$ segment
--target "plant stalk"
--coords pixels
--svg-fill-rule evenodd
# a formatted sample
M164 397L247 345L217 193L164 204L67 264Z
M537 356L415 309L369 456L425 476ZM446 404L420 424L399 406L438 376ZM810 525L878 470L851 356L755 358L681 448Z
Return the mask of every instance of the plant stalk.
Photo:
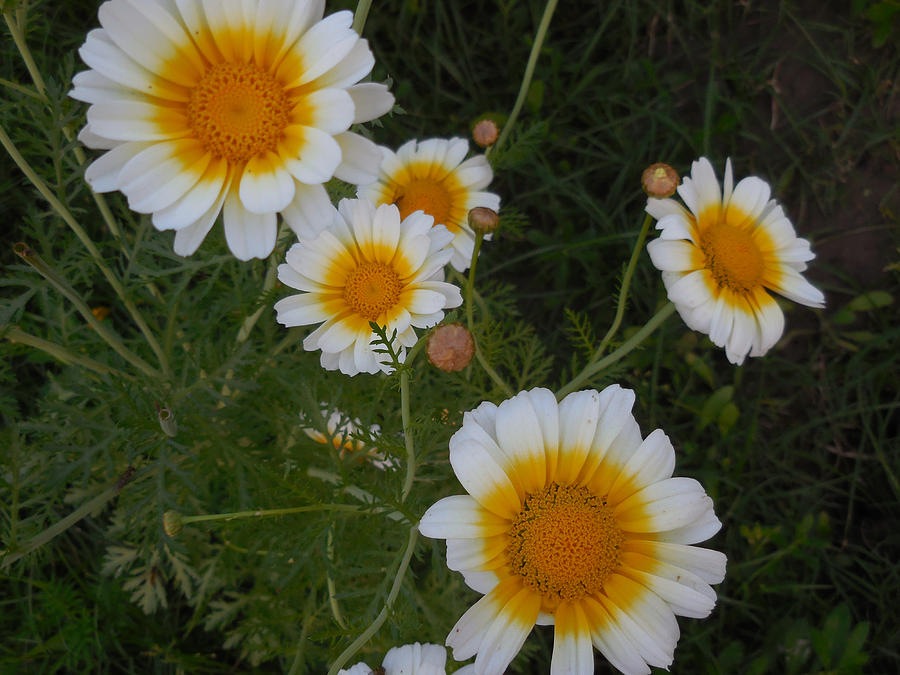
M560 400L577 389L598 373L620 360L638 346L664 322L675 310L675 305L669 302L656 313L645 325L613 352L598 361L593 360L567 384L556 393L556 399Z

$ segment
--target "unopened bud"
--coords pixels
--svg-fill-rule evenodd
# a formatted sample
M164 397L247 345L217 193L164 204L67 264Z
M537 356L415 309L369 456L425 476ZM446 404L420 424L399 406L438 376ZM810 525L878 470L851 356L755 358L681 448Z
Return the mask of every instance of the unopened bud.
M642 185L643 189L648 196L661 199L672 196L676 191L679 181L678 173L669 165L662 163L654 163L644 170L642 177Z
M468 212L468 224L476 233L489 234L495 231L499 224L499 216L497 212L489 208L483 207L475 207Z
M163 519L163 527L167 536L171 537L175 537L181 533L183 529L183 523L181 514L179 512L172 510L164 512Z
M492 145L497 141L499 134L499 129L496 123L490 119L483 119L476 123L472 130L472 136L475 143L483 148Z
M436 328L429 337L426 348L427 357L434 366L446 372L454 372L464 369L471 361L475 351L475 344L471 334L463 325L456 323L451 323Z
M174 415L170 409L163 407L158 410L158 421L163 432L169 437L175 437L177 433L177 424Z

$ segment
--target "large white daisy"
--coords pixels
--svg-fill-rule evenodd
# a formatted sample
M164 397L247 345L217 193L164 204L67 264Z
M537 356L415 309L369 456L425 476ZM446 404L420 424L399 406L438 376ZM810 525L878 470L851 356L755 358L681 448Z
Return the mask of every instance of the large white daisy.
M703 618L712 611L717 596L709 585L723 580L726 560L722 552L691 546L712 536L721 528L710 499L695 479L671 478L676 456L667 435L656 429L644 439L631 413L635 393L614 385L599 392L591 390L572 393L559 403L548 389L524 391L497 406L488 402L465 414L463 425L450 440L450 461L456 475L469 494L444 498L429 508L418 526L424 536L447 539L447 566L462 573L468 586L485 595L461 617L446 639L458 661L476 656L472 671L477 675L502 674L536 624L556 626L550 673L593 674L593 645L623 674L650 673L649 665L666 668L672 663L679 630L675 615Z
M452 266L461 273L469 267L474 247L474 233L468 223L468 212L475 207L484 207L499 211L500 201L499 195L484 191L493 178L492 170L484 155L474 156L464 161L469 149L468 141L462 138L445 139L411 140L400 147L396 153L382 146L383 158L377 182L359 187L358 194L378 204L397 204L402 218L419 209L434 217L435 225L443 225L454 234Z
M275 303L278 321L287 327L323 323L304 339L304 348L310 351L322 349L321 365L328 370L338 369L345 374L387 372L390 368L388 356L374 352L380 348L369 322L385 327L389 337L396 330L396 347L404 359L406 348L417 343L415 328L428 328L440 322L446 309L460 306L462 299L459 288L443 281L443 267L453 253L448 247L453 236L443 227L433 227L433 218L418 211L402 219L396 205L382 205L377 208L369 201L344 199L333 213L331 225L315 239L303 238L288 251L285 264L278 266L278 278L285 284L304 293L287 297Z
M376 672L380 672L384 675L445 675L446 651L443 646L432 644L422 644L416 643L395 647L389 650L385 656L380 671L375 671L363 662L358 663L349 669L339 671L338 675L371 675Z
M85 178L96 192L122 191L134 211L151 214L156 229L176 231L174 249L180 256L194 253L222 211L228 247L241 261L269 256L276 240L276 214L280 212L298 235L316 235L331 206L322 183L335 176L352 183L368 183L376 177L381 155L373 142L347 130L351 124L375 119L393 107L393 97L382 84L358 83L375 64L368 44L351 29L352 13L344 11L323 18L324 0L109 0L98 9L102 28L91 31L78 53L91 69L75 75L72 97L91 104L80 138L88 147L109 150L87 168Z
M802 304L819 308L824 307L824 295L800 274L814 256L807 240L798 237L780 205L770 198L770 185L757 177L746 177L734 186L730 159L726 161L724 185L721 189L711 163L704 157L692 164L691 177L685 177L677 190L687 208L673 199L649 199L645 210L657 220L660 237L648 244L648 251L655 266L660 270L670 299L690 329L708 334L713 343L725 349L728 360L740 366L746 356L762 356L779 340L784 328L784 315L769 290Z

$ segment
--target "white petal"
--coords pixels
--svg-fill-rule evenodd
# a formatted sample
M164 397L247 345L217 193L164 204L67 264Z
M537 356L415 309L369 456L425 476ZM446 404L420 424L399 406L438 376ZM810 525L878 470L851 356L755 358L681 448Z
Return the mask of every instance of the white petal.
M300 105L311 113L311 119L307 124L332 135L346 131L354 121L354 101L347 90L340 89L321 89L310 93L304 99Z
M330 135L318 129L311 127L301 127L293 126L284 132L292 134L303 138L298 143L302 149L299 157L287 157L282 154L282 159L290 172L302 183L313 184L327 182L334 174L335 170L341 162L341 148L336 140Z
M760 219L769 201L771 190L769 184L754 175L741 180L735 188L730 202L728 206L728 213L726 217L729 223L734 226L741 226L755 222Z
M801 304L816 308L823 308L825 304L824 294L810 283L798 272L787 265L782 265L779 270L779 277L777 282L774 286L773 290L790 299Z
M484 508L511 521L521 509L521 502L514 486L506 472L480 443L455 436L450 439L450 462L459 481L469 494Z
M349 28L354 17L350 11L341 11L327 17L310 28L295 45L294 49L298 59L304 66L304 71L301 76L288 83L285 88L291 88L305 84L315 79L336 65L347 56L359 39L358 35Z
M475 663L475 671L486 675L504 672L509 664L521 648L534 626L541 604L540 596L530 589L526 588L517 593L503 608L494 620L489 624L483 637Z
M681 277L678 281L667 287L667 293L669 300L679 306L684 306L688 308L694 308L707 302L712 298L706 278L707 270L697 270Z
M682 219L687 220L688 214L684 207L675 200L670 198L660 199L650 197L647 201L645 211L658 221L669 215L679 215Z
M645 486L671 477L675 466L675 453L671 442L667 435L659 428L651 432L627 462L609 492L608 500L612 503L618 503Z
M589 624L579 602L570 603L563 602L556 611L554 640L550 668L550 675L593 675L594 671L593 649Z
M205 171L195 185L179 199L168 207L154 212L152 218L153 225L160 230L174 229L178 230L194 223L215 204L221 194L228 175L228 162L224 159L213 159L207 166Z
M193 255L215 222L223 206L228 190L228 181L227 177L218 197L211 207L193 223L177 231L174 242L174 250L176 254L183 256Z
M344 132L333 137L341 149L341 162L334 172L335 177L352 184L363 185L377 180L379 167L382 157L381 152L373 142L354 132Z
M615 512L619 525L622 529L634 532L659 532L679 528L690 524L708 511L712 506L712 501L697 481L686 477L675 477L654 483L643 488L630 496L616 506Z
M648 243L647 250L655 267L662 271L688 272L698 268L695 259L698 249L691 243L679 240L667 240L660 238Z
M597 391L591 390L570 393L559 403L559 423L560 431L559 456L555 480L563 485L570 484L576 480L591 448L599 419L601 399Z
M386 85L378 83L363 83L350 87L347 91L352 98L355 108L355 115L352 121L357 124L367 122L377 118L389 112L393 107L395 99Z
M147 148L152 146L147 143L131 142L118 145L107 152L94 161L85 171L85 179L93 191L99 193L109 192L119 189L119 177L123 167L134 157Z
M240 201L247 210L255 214L263 214L282 211L295 197L295 181L289 172L285 169L281 160L275 153L270 151L263 155L257 155L247 162L240 180L239 191Z
M242 205L236 190L232 187L229 191L224 203L224 220L226 240L230 250L239 260L247 261L253 258L266 258L273 250L277 234L276 213L253 214Z
M510 525L509 521L493 514L482 507L469 495L458 495L443 498L429 508L423 516L419 524L419 530L424 536L432 538L477 538L501 534L507 531Z
M295 183L294 199L281 212L284 219L299 238L312 239L333 223L337 212L331 202L326 189L320 184L309 185L302 183Z

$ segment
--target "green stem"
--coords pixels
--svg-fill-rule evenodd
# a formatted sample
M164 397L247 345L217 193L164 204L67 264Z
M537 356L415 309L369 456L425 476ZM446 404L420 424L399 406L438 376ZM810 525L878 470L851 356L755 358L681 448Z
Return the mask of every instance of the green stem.
M566 385L557 392L556 396L559 401L568 394L577 389L595 375L621 359L642 343L652 333L675 311L675 306L669 302L661 309L640 329L617 349L605 357L598 361L593 360L577 375Z
M372 1L373 0L358 0L357 8L354 14L354 18L352 26L353 30L360 35L362 35Z
M10 550L0 551L0 568L6 568L29 553L48 543L57 536L61 534L89 515L98 511L116 496L123 487L120 480L89 501L84 504L64 518L44 530L16 550ZM145 478L151 474L144 474L143 476L134 480L136 482Z
M416 462L414 441L411 428L410 419L410 402L409 369L404 369L400 375L401 403L401 413L403 432L407 456L406 476L405 477L401 495L401 503L405 501L411 491L415 474L415 462Z
M631 280L652 220L652 216L648 214L645 217L622 281L614 320L591 359L596 360L600 358L608 344L617 331L621 324L623 317Z
M475 344L475 356L477 361L492 380L507 396L511 397L515 394L510 387L490 364L478 345L474 329L474 308L473 301L475 274L479 252L483 241L484 236L482 232L476 232L474 246L465 288L465 298L467 326Z
M474 319L472 298L474 286L475 272L479 253L483 240L484 236L482 232L476 232L475 237L475 241L465 291L465 297L467 324L469 332L474 335Z
M336 595L336 588L329 569L326 573L326 581L329 603L334 618L337 623L342 629L346 630L347 626L342 614ZM329 568L334 566L334 555L333 528L328 529L326 551Z
M543 15L540 22L529 57L524 75L515 104L507 122L503 127L496 143L486 151L486 155L502 146L509 134L524 104L532 79L536 63L554 12L557 4L557 0L548 0L545 6Z
M270 308L266 303L257 309L253 314L246 318L240 329L236 338L236 342L240 344L246 341L264 310ZM263 286L263 294L267 293L275 286L276 274L278 265L277 256L273 254L270 257L269 264Z
M303 657L307 640L312 623L315 614L314 609L316 597L314 588L309 594L304 609L304 615L300 637L295 658L287 675L298 675L303 667Z
M147 342L156 355L166 376L171 377L171 371L167 359L158 342L137 307L128 297L122 284L105 263L100 252L85 231L70 212L57 198L19 152L1 125L0 127L0 142L20 169L61 218L66 222L89 252L95 263L125 306L138 326Z
M69 300L88 323L112 349L134 366L152 378L159 378L160 374L146 362L127 348L120 338L105 325L100 322L88 306L62 275L27 246L20 242L14 245L15 252L46 279L65 297Z
M253 510L225 513L188 516L183 516L181 520L182 524L220 520L231 520L245 518L278 516L317 511L360 511L361 507L350 504L316 504L306 506L264 510Z
M37 90L39 99L45 102L49 102L46 96L46 85L29 49L24 34L24 11L20 11L18 21L13 17L11 11L4 11L4 18L19 52ZM91 193L104 221L112 234L117 239L121 239L121 234L117 222L103 196L91 190ZM73 145L73 153L80 166L86 163L86 156L79 145ZM75 138L75 134L69 124L61 128L67 140L71 142ZM9 82L9 86L20 87Z
M375 497L370 493L354 485L344 485L342 491L356 498L368 506L374 505L377 501ZM342 479L339 475L319 469L315 467L309 467L306 474L311 477L319 479L333 485L339 485ZM377 507L371 512L378 513L386 512L388 520L399 521L406 519L404 515L398 511L390 509L386 507Z
M392 587L386 599L384 606L370 626L353 641L337 658L328 671L328 675L335 675L380 628L387 618L391 608L398 594L410 562L415 546L418 534L417 526L411 526L406 550L396 573Z
M62 346L24 332L15 327L0 326L0 334L11 342L23 344L40 350L67 364L77 365L101 375L114 375L126 379L132 377L123 372L87 357L76 353Z

